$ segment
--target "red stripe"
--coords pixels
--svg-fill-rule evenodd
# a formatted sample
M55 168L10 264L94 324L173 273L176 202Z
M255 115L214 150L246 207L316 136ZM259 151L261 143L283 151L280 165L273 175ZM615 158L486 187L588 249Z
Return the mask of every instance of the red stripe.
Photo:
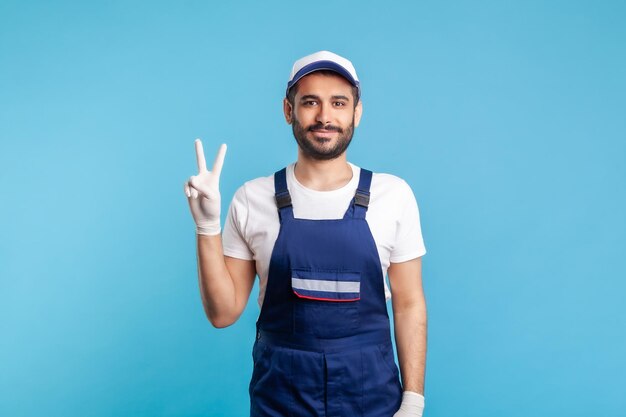
M332 299L315 297L303 295L294 290L293 291L298 297L308 299L321 301L342 302L347 302L360 300L360 297L352 299Z

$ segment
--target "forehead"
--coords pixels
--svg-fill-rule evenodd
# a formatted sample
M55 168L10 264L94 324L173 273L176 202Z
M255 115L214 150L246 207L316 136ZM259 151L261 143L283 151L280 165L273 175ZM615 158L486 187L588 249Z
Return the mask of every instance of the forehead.
M297 84L297 93L296 97L306 95L329 96L343 95L352 98L352 84L339 74L329 73L318 73L314 72L301 78Z

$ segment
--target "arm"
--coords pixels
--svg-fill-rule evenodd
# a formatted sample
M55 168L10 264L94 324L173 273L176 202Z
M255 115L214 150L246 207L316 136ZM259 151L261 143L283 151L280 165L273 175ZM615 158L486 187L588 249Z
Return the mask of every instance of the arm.
M197 237L198 271L199 284L204 310L210 322L216 327L225 327L231 325L239 318L247 303L253 285L256 272L254 262L224 256L223 252L220 221L220 211L221 199L219 189L219 180L226 152L226 144L221 145L211 171L207 170L202 143L198 138L195 143L197 161L199 173L185 182L184 189L196 227Z
M423 395L426 357L427 325L427 315L425 299L422 286L421 267L421 257L406 262L392 263L389 268L388 272L392 295L392 302L396 343L404 391L411 391Z
M239 318L247 303L253 286L256 273L254 261L244 260L223 255L221 235L205 235L197 234L198 274L200 291L205 313L213 326L221 328L231 325Z

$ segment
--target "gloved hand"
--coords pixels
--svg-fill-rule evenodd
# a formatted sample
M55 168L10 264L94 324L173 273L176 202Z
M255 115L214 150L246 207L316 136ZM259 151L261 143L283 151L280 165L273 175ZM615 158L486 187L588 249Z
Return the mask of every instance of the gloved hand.
M196 233L206 235L216 235L221 232L220 219L220 212L221 202L219 188L219 180L227 148L226 144L222 144L215 159L212 171L207 171L205 158L202 143L200 139L196 139L195 144L198 168L199 172L197 176L192 176L184 183L184 190L188 200L192 216L196 224Z
M408 391L404 391L401 405L398 411L394 415L393 417L422 417L424 406L424 397L416 392Z

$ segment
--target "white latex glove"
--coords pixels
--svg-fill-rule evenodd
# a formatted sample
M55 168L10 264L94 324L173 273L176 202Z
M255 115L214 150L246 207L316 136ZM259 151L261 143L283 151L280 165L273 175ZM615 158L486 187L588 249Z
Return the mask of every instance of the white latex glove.
M401 405L398 411L394 415L393 417L422 417L424 406L424 397L416 392L408 391L404 391Z
M192 216L196 224L196 233L206 235L216 235L221 232L220 217L220 212L221 202L219 188L219 180L227 148L225 143L221 145L216 157L211 171L207 170L205 158L202 143L199 139L195 139L195 146L199 173L195 176L191 176L184 184L184 191L187 196Z

